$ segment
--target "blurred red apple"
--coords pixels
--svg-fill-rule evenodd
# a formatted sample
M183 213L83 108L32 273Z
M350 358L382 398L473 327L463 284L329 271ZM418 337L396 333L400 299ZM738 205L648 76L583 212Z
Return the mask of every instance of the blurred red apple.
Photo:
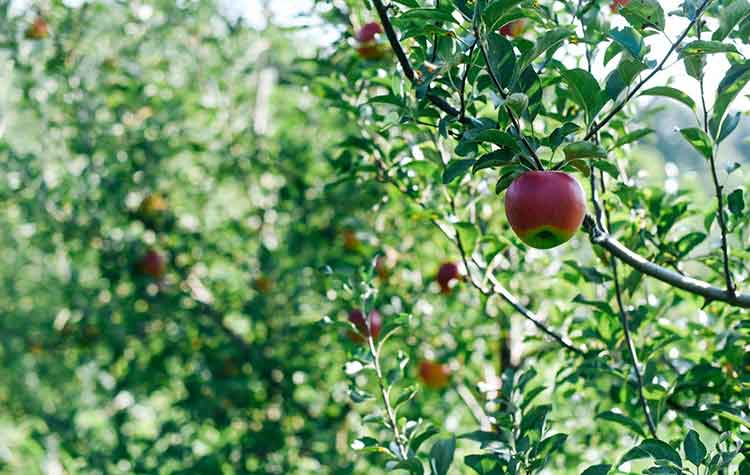
M164 258L161 254L154 250L149 250L138 262L138 269L143 274L156 279L160 278L166 273L166 263Z
M47 38L49 35L49 27L45 19L41 16L37 16L33 22L26 31L25 35L27 39L39 40Z
M386 46L378 41L380 36L383 32L382 26L376 22L371 22L362 26L362 28L356 33L355 38L358 42L357 51L361 58L369 60L378 60L383 58L387 51Z
M342 239L344 248L349 251L356 251L360 244L360 242L356 235L355 231L351 229L344 229L341 234Z
M526 23L524 19L518 19L510 22L502 26L499 31L502 35L509 37L516 37L522 34L524 30Z
M451 282L459 278L460 276L458 265L452 262L446 262L441 265L438 271L436 279L441 289L441 293L448 294L451 290Z
M382 26L377 22L370 22L362 26L355 36L356 40L361 43L365 43L370 42L375 40L376 36L383 33Z
M434 361L424 360L419 364L419 376L425 385L426 386L432 389L441 389L449 384L451 371L447 366Z
M505 209L508 220L513 230L523 242L534 248L547 249L555 247L569 240L581 226L586 212L584 191L578 181L572 176L566 173L555 171L530 171L516 178L507 191L505 197Z
M363 312L358 309L354 309L349 312L348 319L357 329L359 331L350 331L347 333L350 339L355 343L361 344L365 342L368 334L367 323L365 320ZM382 320L380 314L376 310L372 310L369 315L369 320L371 333L373 340L377 340L380 334L382 326Z

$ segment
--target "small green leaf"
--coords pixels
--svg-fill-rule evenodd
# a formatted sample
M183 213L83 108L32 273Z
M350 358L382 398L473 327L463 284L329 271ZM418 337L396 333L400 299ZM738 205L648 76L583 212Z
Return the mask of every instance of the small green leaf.
M591 142L584 141L580 141L566 145L563 150L567 161L571 161L576 159L595 158L600 158L604 159L608 157L607 151L600 146Z
M583 108L586 113L586 120L589 124L595 115L600 111L604 104L605 99L597 81L590 73L582 69L577 69L565 70L560 72L563 79L568 86L571 100Z
M625 454L619 464L632 460L647 458L651 458L658 461L668 461L682 468L682 460L678 452L668 444L658 439L647 439L638 446L632 449Z
M517 71L522 72L538 57L549 50L558 48L562 42L574 33L573 29L569 27L564 27L548 31L541 35L535 42L533 47L529 49L519 58Z
M614 29L609 32L609 36L635 59L641 60L643 56L643 50L644 44L642 36L635 30L629 27L618 29Z
M567 136L581 129L579 126L571 122L568 122L555 129L549 137L547 141L549 146L554 150L558 148L562 143Z
M501 27L500 21L508 12L524 0L496 0L485 8L482 14L482 19L487 27L487 31L494 31Z
M717 139L717 144L720 143L730 135L736 129L739 124L741 116L741 112L736 112L736 113L728 115L723 122L721 128L719 135Z
M584 470L581 475L607 475L610 471L613 465L609 464L600 464L591 466Z
M647 436L641 426L641 424L629 417L622 414L617 413L610 411L606 411L596 416L596 418L619 424L629 429L639 436L643 437Z
M464 176L475 163L475 159L460 159L451 161L445 169L442 179L444 184L448 184L457 178Z
M685 93L677 89L666 86L660 86L651 88L642 92L641 91L641 96L659 96L672 98L682 103L695 111L696 105L692 98Z
M715 101L713 114L709 124L712 137L716 137L728 108L747 83L750 81L750 61L743 62L732 65L718 86L717 96Z
M727 199L729 208L732 213L733 214L738 217L741 217L743 213L745 205L744 197L744 193L743 189L739 188L730 193Z
M698 433L693 430L690 430L687 435L683 443L683 447L687 458L690 462L697 466L699 466L705 458L707 453L707 450L705 446L701 441Z
M653 129L648 128L644 128L629 133L624 136L619 138L615 143L612 148L618 148L627 144L629 144L655 132Z
M447 475L449 469L453 461L456 445L456 441L455 437L448 439L438 440L433 446L430 452L430 465L433 475Z
M614 178L619 178L619 170L615 164L611 162L606 160L597 159L591 161L590 164L593 167L603 171L608 174Z
M512 162L515 157L514 153L506 149L501 149L486 154L480 157L474 164L472 169L472 173L475 173L480 170L488 168L492 168L506 165Z
M492 143L500 147L506 148L517 152L520 150L515 138L506 132L495 129L472 129L463 134L462 141L466 142L483 143L487 142Z
M702 130L698 128L686 128L679 131L687 141L700 153L706 158L710 158L713 153L713 146L711 138Z
M663 9L657 0L630 0L627 4L618 11L635 29L642 30L648 28L654 28L664 32L665 25L665 14Z
M684 46L680 52L680 56L684 57L692 55L701 55L721 53L738 53L737 49L733 45L724 43L717 41L695 40Z

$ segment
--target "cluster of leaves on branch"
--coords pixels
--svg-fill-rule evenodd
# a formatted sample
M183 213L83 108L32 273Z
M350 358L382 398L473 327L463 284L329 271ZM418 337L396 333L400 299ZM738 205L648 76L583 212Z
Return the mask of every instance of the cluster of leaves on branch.
M403 209L412 225L444 239L445 254L461 262L465 278L456 295L431 303L441 310L420 308L422 297L401 286L402 299L414 301L415 313L382 312L383 325L399 327L369 348L354 347L348 369L352 401L362 403L370 429L352 445L376 463L417 474L474 473L750 473L750 341L748 333L748 217L744 196L747 177L732 134L742 129L745 86L750 80L750 3L744 0L687 0L670 12L657 0L603 1L466 0L334 2L318 1L325 18L346 32L334 49L326 50L313 90L358 128L339 143L338 167L341 180L380 184L384 216L390 208ZM540 253L514 235L503 212L502 195L519 177L540 170L563 171L585 183L589 204L582 231L565 246ZM680 180L676 189L665 189L647 146L675 129L702 161L699 181ZM388 304L394 283L341 272L335 280L344 308L361 297L375 308ZM418 359L437 354L455 370L450 389L413 391L413 345ZM443 348L422 329L434 326L464 342L484 317L498 327L499 346L479 349L466 342ZM379 21L391 55L375 59L356 54L351 38L363 24ZM450 424L427 404L437 396L445 404L462 405L475 424ZM678 109L692 120L689 125L666 124L655 119L664 106ZM502 360L498 374L487 373L487 361ZM451 312L480 314L457 324ZM716 91L708 91L707 81L723 74ZM441 433L454 433L428 447L425 442ZM419 247L403 244L400 251L417 254ZM665 156L668 161L684 167L682 157ZM458 449L464 453L463 464L453 460ZM511 346L511 359L501 356Z

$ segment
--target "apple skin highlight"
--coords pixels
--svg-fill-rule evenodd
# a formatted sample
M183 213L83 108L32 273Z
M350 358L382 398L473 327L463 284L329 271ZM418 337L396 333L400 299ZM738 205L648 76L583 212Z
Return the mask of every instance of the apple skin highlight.
M568 173L553 171L531 171L519 176L508 189L505 196L505 209L508 220L513 230L522 241L533 248L548 249L561 245L573 237L582 224L586 211L584 191L578 181Z

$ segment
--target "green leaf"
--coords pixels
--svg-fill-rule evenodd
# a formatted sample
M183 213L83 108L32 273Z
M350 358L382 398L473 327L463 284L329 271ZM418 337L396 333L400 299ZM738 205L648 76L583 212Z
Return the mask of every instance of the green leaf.
M724 40L737 25L750 16L750 2L747 0L735 0L735 1L721 9L719 13L719 28L712 34L712 40L720 41Z
M444 173L442 178L443 184L448 184L457 178L464 176L469 170L476 161L473 159L460 159L451 161L445 169Z
M438 434L439 430L430 424L420 435L416 436L410 441L409 446L412 451L417 452L422 444L433 436Z
M494 129L471 129L464 134L462 138L463 142L483 143L488 142L515 152L521 151L515 138L511 135L500 130Z
M705 458L707 453L707 450L705 446L701 441L698 433L693 430L690 430L687 435L683 443L683 447L687 458L690 462L697 466L699 466Z
M571 122L567 122L553 131L548 138L547 142L550 148L554 150L558 148L562 143L567 136L581 129L579 126Z
M596 416L596 418L619 424L629 429L638 435L645 438L646 434L641 426L641 424L629 417L622 414L617 413L610 411L606 411Z
M600 111L604 104L602 92L596 79L589 73L582 69L578 68L576 69L560 71L561 76L568 86L571 100L583 108L586 114L586 118L587 124L591 122L596 114Z
M703 77L703 71L706 65L706 56L698 55L691 56L684 57L684 64L686 71L689 76L699 80Z
M412 21L416 22L427 21L433 22L438 21L450 23L458 23L450 10L437 8L415 8L403 12L398 18L399 21Z
M626 89L640 73L645 69L645 65L639 61L627 58L623 58L620 62L617 68L610 73L607 78L605 88L608 97L614 101L619 97L620 93Z
M701 55L721 53L738 53L737 49L733 45L716 41L696 40L689 43L682 48L680 52L680 57L684 57L694 55Z
M700 153L706 158L710 158L713 153L713 144L711 138L702 130L698 128L686 128L679 131L687 141Z
M430 452L430 465L433 475L446 475L453 461L456 445L456 441L455 437L448 439L438 440L433 446Z
M579 141L566 145L563 150L567 161L571 161L576 159L589 158L601 158L606 159L608 156L607 151L600 146L591 142L585 141Z
M505 473L498 465L498 460L496 454L479 454L475 455L468 455L464 457L464 463L479 475L502 475Z
M638 30L643 30L650 27L664 32L665 24L665 14L663 9L657 0L630 0L627 5L621 8L619 12L632 26Z
M496 0L485 8L482 14L482 19L486 26L488 31L495 31L503 25L500 23L502 18L512 9L524 0Z
M619 138L615 143L612 148L614 149L636 141L642 138L655 132L653 129L648 128L644 128L629 133L624 136Z
M591 166L600 170L608 174L614 178L619 178L620 173L619 170L615 164L609 161L605 160L596 159L591 161L590 164Z
M543 431L547 416L551 410L551 405L540 405L534 407L522 416L520 431L522 436L531 431L534 431L540 435Z
M600 464L591 466L584 470L581 475L607 475L610 471L613 465L609 464Z
M503 87L508 87L514 74L516 62L516 58L513 46L505 37L493 32L487 35L488 53L491 63L488 65L496 76Z
M695 111L696 105L692 98L685 93L677 89L666 86L657 86L659 87L654 87L641 92L641 96L659 96L671 98L680 102Z
M515 155L513 152L506 149L500 149L481 156L474 164L472 169L472 173L476 173L477 171L488 168L492 168L506 165L514 161Z
M655 460L666 460L682 468L682 461L680 455L676 450L666 443L656 439L647 439L638 446L632 449L625 454L619 464L632 460L652 457Z
M620 29L614 29L609 32L609 36L624 50L628 52L634 59L641 60L643 56L643 50L644 44L642 36L635 30L629 27L625 27Z
M744 193L743 189L739 188L731 192L728 196L727 200L730 211L737 217L741 217L745 208Z
M515 179L523 173L524 173L525 169L519 165L514 166L510 166L502 168L502 174L497 183L495 189L496 194L499 194L510 186Z
M571 27L564 27L548 31L541 35L536 41L533 47L523 53L519 59L517 71L521 72L525 70L535 59L549 50L556 49L563 41L575 33Z
M568 437L568 434L558 433L544 439L534 446L530 454L530 458L546 458L551 454L559 451L565 443Z
M718 86L717 97L714 104L714 109L712 117L709 123L709 128L712 136L716 137L728 108L750 79L750 61L743 62L732 65L727 73Z
M736 112L736 113L728 115L723 122L721 128L718 138L716 140L717 144L722 142L724 140L736 129L739 124L741 117L741 112Z

